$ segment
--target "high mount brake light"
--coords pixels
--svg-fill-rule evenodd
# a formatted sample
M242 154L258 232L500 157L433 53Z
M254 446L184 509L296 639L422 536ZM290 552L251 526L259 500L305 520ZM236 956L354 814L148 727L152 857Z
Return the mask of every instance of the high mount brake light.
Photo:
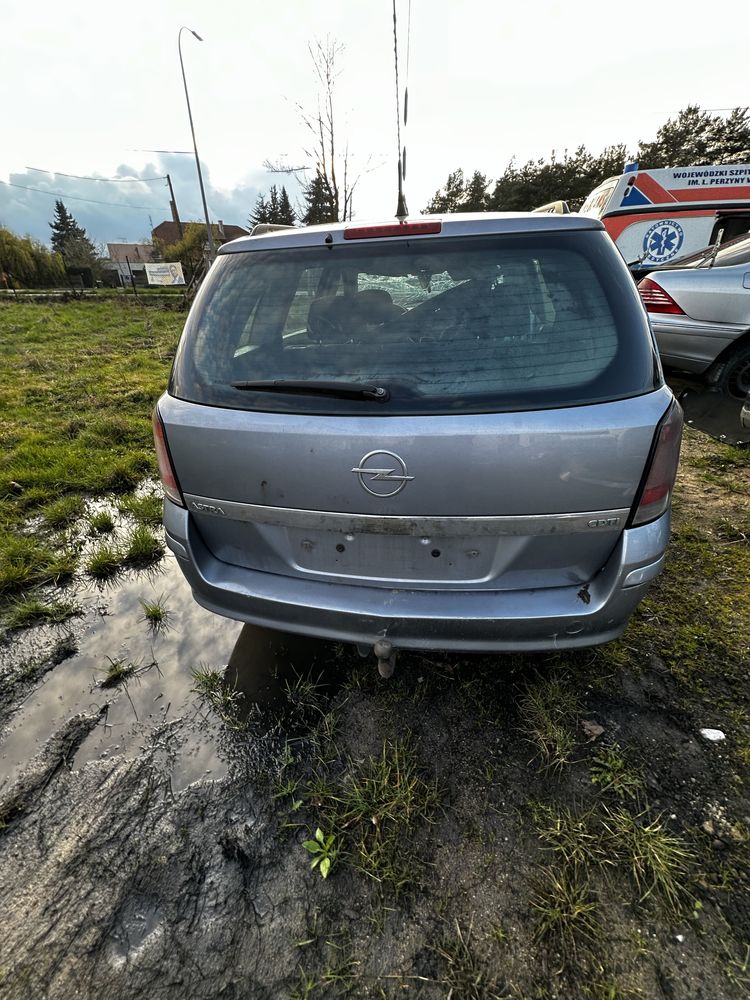
M677 473L683 424L683 414L680 405L675 401L662 421L658 430L647 473L631 521L632 526L642 525L658 518L667 509Z
M684 311L675 301L657 282L650 278L645 278L638 284L638 289L644 304L648 312L665 314L684 315Z
M348 228L344 230L344 239L348 240L406 236L407 235L432 235L441 233L442 222L415 222L413 223L402 223Z
M155 447L160 476L165 495L171 501L180 506L185 506L177 479L171 462L164 429L157 407L154 407L152 419Z

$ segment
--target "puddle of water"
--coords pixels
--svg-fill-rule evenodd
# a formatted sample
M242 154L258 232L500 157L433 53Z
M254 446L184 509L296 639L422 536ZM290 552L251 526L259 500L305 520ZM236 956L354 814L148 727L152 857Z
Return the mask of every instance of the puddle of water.
M705 384L700 376L692 376L679 373L668 373L667 380L683 408L686 424L693 427L726 444L743 445L750 443L750 429L743 427L740 418L743 402Z
M85 617L68 623L78 642L78 653L48 672L11 721L10 728L0 746L0 781L11 776L42 747L51 734L71 715L110 704L106 718L87 739L72 762L75 769L98 757L116 754L136 755L152 727L165 721L184 717L190 728L190 744L178 757L174 777L175 786L182 787L207 773L218 777L226 766L217 756L211 726L206 724L206 711L191 690L194 683L190 670L202 663L221 668L228 660L242 626L209 613L197 605L170 552L157 571L128 573L107 589L83 588L74 591L74 599L85 608ZM117 687L101 688L110 659L149 667ZM169 630L155 633L144 620L140 600L159 601L169 610ZM34 648L36 628L21 634L2 651L2 658L22 659Z
M270 722L284 715L289 706L289 693L302 679L314 683L317 693L331 695L338 684L341 671L339 645L314 638L284 633L265 627L246 625L241 631L228 662L225 677L228 688L242 694L241 710L245 716L255 706Z
M714 389L695 387L686 389L679 396L687 424L696 428L725 443L735 445L745 445L750 443L750 430L742 426L740 418L743 403Z
M171 552L167 553L156 570L125 573L110 584L97 586L84 581L54 596L81 606L85 614L63 626L43 626L16 633L0 649L0 668L38 657L68 630L74 634L79 651L49 671L13 717L0 745L0 787L9 781L70 716L108 706L107 714L78 750L70 765L74 771L97 759L121 755L134 758L158 726L181 720L172 746L179 746L172 772L172 788L176 791L203 777L220 778L227 772L231 750L222 739L218 719L194 692L193 668L223 669L226 687L240 693L239 717L252 715L255 730L261 732L275 725L289 704L288 689L306 677L322 691L330 690L341 671L340 647L316 640L234 622L212 614L196 604ZM141 601L157 602L168 610L168 628L154 632L145 620ZM101 686L112 660L137 666L135 674L116 686Z

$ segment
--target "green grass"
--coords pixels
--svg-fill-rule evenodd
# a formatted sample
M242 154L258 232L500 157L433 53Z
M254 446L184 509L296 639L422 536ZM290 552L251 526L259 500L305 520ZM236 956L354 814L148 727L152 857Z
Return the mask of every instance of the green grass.
M119 511L129 515L142 524L151 527L157 527L162 524L163 510L163 501L162 496L150 493L139 496L126 496L118 504Z
M127 565L134 567L143 567L151 565L159 561L165 553L165 546L146 525L138 525L131 533L127 541L127 546L125 551L124 560Z
M635 883L642 902L653 895L672 912L680 914L689 898L688 879L695 858L680 839L669 833L661 819L651 817L645 812L635 815L624 809L609 810L605 808L605 815L603 821L605 850L610 857L620 861L629 872Z
M629 764L625 756L618 745L601 746L594 756L591 767L592 782L597 785L604 791L611 791L620 799L636 797L643 787L643 777L638 769Z
M574 866L549 865L538 870L536 890L531 900L532 909L537 913L539 937L551 939L566 963L576 958L582 946L590 947L602 936L597 911L597 905L587 878L580 869Z
M477 957L471 942L471 928L464 930L456 920L453 931L445 934L439 944L433 949L441 962L442 972L439 983L443 991L440 995L465 1000L504 1000L505 994L499 992L497 984L491 981Z
M86 563L86 572L93 578L100 581L111 580L122 571L124 560L122 553L118 548L107 543L102 543L88 556Z
M73 495L65 496L46 505L41 508L41 513L47 526L53 529L65 528L84 514L84 503L81 497Z
M63 527L82 512L80 497L132 492L145 476L156 475L150 423L151 408L167 383L173 353L184 318L180 313L125 300L100 302L95 300L60 303L0 302L0 410L4 414L0 435L0 495L4 500L0 514L0 598L70 574L74 564L62 538L25 539L19 533L30 516L41 515L49 529Z
M10 533L3 534L0 528L0 597L6 597L39 585L65 582L73 575L77 562L76 552L65 546L53 546L24 534Z
M545 867L542 877L548 884L548 889L573 898L583 898L579 889L591 879L615 869L635 887L634 905L652 899L672 915L682 914L691 898L689 887L696 860L682 838L669 832L661 818L645 810L632 812L623 806L612 808L601 801L582 813L566 807L535 802L531 804L532 817L540 840L553 855L553 861ZM556 874L561 878L558 885L551 877ZM558 919L566 908L560 905ZM552 920L548 913L544 920Z
M106 511L100 511L90 516L89 521L89 529L91 534L108 534L113 532L115 528L115 523L111 514Z
M107 657L108 666L103 669L104 677L100 682L101 688L113 688L134 678L156 666L155 660L148 663L136 663L117 658Z
M420 824L431 823L439 798L436 782L422 777L415 748L410 743L384 741L381 753L359 764L349 760L345 773L335 782L320 774L308 786L308 800L315 805L320 817L317 825L336 838L338 855L377 883L388 885L397 892L419 883L422 865L414 847L414 834Z
M223 724L230 730L239 731L244 729L246 724L241 711L243 698L243 694L228 685L225 680L224 674L218 670L202 665L191 670L193 682L192 690L218 717Z
M5 616L4 621L6 628L11 629L23 628L42 623L49 624L55 624L60 623L73 616L81 613L81 609L73 604L53 601L46 601L30 594L14 602Z
M531 682L520 705L523 733L534 749L535 755L546 768L558 769L571 762L576 745L575 726L579 709L578 699L570 679L555 675L550 677L541 677Z
M164 603L163 596L155 600L151 601L141 599L139 602L143 610L143 619L148 625L153 632L168 631L171 627L171 614Z

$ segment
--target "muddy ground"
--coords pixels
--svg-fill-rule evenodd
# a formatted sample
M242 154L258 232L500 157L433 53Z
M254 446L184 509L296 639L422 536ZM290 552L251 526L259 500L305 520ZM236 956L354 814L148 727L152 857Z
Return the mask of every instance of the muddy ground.
M0 997L5 998L202 998L403 997L717 1000L750 996L750 589L749 454L688 431L675 503L675 535L668 569L619 641L597 650L541 656L402 655L394 678L386 682L351 648L288 638L219 619L197 608L170 557L151 573L125 573L104 589L80 579L69 594L81 612L61 624L6 631L0 647L0 775ZM159 603L168 620L149 626L140 601Z

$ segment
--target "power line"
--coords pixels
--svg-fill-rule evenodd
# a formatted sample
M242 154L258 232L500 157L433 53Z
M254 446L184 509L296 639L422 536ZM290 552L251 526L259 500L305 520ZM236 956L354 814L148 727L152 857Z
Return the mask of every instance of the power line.
M131 177L118 177L110 178L75 175L58 171L53 171L27 166L24 169L37 172L41 172L58 176L89 181L122 183L133 182L149 182L163 180L167 179L165 175L161 175L154 177L143 178Z
M28 186L22 185L12 182L0 180L0 184L12 187L31 191L62 199L66 201L73 200L107 206L112 207L118 207L136 210L151 211L156 210L159 206L147 206L108 202L74 196L63 192L55 192Z
M164 154L177 154L194 156L194 154L192 150L187 151L181 150L146 149L137 149L131 148L127 151L142 152L148 152Z

